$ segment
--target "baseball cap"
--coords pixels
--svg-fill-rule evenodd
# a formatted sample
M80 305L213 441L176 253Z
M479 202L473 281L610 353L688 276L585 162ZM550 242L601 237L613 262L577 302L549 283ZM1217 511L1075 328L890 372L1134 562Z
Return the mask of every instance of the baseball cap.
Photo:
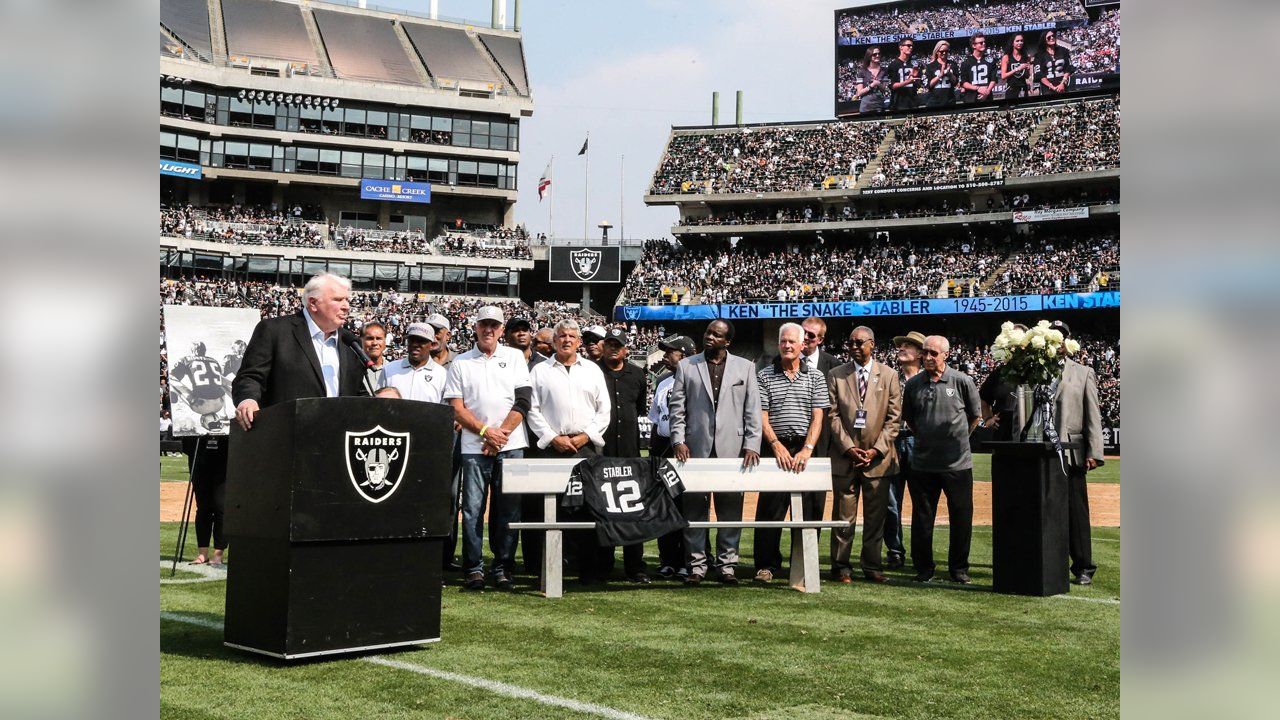
M1050 323L1050 328L1061 332L1064 337L1071 337L1071 332L1069 326L1064 322L1060 320L1056 320Z
M923 334L917 331L912 331L903 336L897 336L893 337L892 342L895 347L899 346L905 343L913 344L923 349L924 343L926 338Z
M426 322L438 330L441 329L451 330L451 325L448 319L442 314L437 313L429 316Z
M475 322L477 323L487 320L505 324L505 317L501 309L495 306L484 306L479 309Z
M583 339L590 342L594 342L604 338L607 334L605 329L599 325L593 325L586 328L582 333ZM594 336L595 340L588 340L590 336Z
M524 317L520 317L511 319L506 325L506 329L509 331L513 331L522 327L531 330L533 326L530 320Z
M604 340L614 340L624 347L628 345L629 341L628 334L621 328L614 327L609 329L605 335Z
M409 324L405 332L406 337L418 337L435 343L435 330L430 324L422 322Z
M658 344L659 348L663 350L676 350L681 352L687 356L696 354L696 348L694 342L687 336L677 334L666 337L660 340Z

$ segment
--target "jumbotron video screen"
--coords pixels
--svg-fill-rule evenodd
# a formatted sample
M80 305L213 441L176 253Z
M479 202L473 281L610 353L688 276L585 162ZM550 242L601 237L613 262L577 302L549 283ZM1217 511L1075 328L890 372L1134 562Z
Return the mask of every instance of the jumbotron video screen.
M837 10L835 14L835 115L844 116L902 113L949 106L1042 97L1117 87L1120 73L1120 0L904 0Z

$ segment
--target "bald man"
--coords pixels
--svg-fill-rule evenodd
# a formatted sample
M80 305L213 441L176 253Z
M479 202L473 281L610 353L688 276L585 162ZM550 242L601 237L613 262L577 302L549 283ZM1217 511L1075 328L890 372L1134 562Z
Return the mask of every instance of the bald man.
M981 403L973 378L945 365L950 345L945 337L934 335L926 338L923 345L923 370L909 379L903 389L902 419L913 431L915 443L908 488L913 504L911 536L911 553L917 582L930 582L935 572L932 544L938 499L944 492L948 502L950 529L948 568L953 582L969 584L968 561L972 531L973 501L972 460L968 438L981 419Z

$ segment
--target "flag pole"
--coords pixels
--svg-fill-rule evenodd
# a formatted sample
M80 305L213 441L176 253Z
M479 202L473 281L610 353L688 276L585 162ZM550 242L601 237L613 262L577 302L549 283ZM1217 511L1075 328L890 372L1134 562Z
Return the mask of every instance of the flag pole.
M550 171L547 178L553 182L550 188L548 224L548 234L550 238L554 238L554 199L555 195L554 186L554 155L552 155L549 162L550 167Z
M589 141L589 132L588 130L585 144L586 150L585 154L584 175L584 225L583 238L584 242L589 239L588 229L589 225L589 210L588 206L589 186L589 158L590 154Z
M620 199L619 216L619 245L621 246L625 238L625 219L624 196L625 157L623 153L620 163L619 190Z

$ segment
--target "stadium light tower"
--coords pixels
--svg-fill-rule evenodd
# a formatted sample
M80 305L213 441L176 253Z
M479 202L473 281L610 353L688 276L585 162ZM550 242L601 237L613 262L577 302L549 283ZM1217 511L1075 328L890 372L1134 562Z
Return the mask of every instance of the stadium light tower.
M609 229L614 226L607 220L602 220L597 226L602 230L602 245L608 245L608 237Z

